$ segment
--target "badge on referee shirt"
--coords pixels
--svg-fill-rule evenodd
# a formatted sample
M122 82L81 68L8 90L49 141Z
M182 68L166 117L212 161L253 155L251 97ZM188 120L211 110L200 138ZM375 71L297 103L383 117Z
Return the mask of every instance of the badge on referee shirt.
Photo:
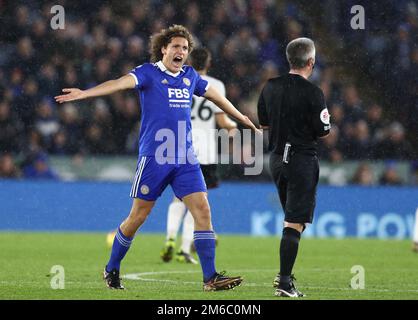
M330 116L327 108L325 108L321 111L320 116L320 118L323 123L328 125L330 122Z

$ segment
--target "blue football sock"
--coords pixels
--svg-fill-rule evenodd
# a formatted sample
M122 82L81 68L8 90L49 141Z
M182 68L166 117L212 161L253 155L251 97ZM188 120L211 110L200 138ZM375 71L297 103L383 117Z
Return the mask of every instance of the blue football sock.
M216 272L215 265L215 235L213 231L194 231L194 242L197 254L198 254L203 273L203 278L205 282L212 278Z
M121 260L123 259L129 248L132 242L133 238L127 237L123 234L119 227L118 229L113 243L112 250L112 251L109 262L106 266L106 271L109 272L115 269L119 271L120 267Z

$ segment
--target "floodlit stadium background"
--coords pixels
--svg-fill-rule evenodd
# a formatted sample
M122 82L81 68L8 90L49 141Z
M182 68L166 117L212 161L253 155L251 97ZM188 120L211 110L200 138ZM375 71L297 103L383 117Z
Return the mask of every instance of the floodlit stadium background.
M320 1L313 3L308 1L93 1L0 1L0 230L111 231L127 214L130 207L129 191L136 164L139 117L138 102L134 92L118 93L108 97L58 105L52 99L65 87L87 88L127 73L134 67L149 60L148 39L151 34L174 23L183 24L194 34L196 42L212 50L213 62L209 74L222 80L226 84L228 98L257 124L256 105L259 93L267 79L288 72L284 46L291 40L304 35L315 40L317 52L315 71L311 79L324 91L332 119L332 134L320 143L321 174L315 222L306 235L321 237L369 237L408 239L412 236L415 210L418 206L418 10L417 1ZM217 232L262 236L281 234L282 212L266 166L260 176L243 176L243 165L220 166L221 187L209 195ZM168 187L142 232L164 232L167 206L173 194ZM65 29L51 29L51 6L61 4L65 10ZM351 7L357 4L363 5L365 13L365 29L353 29ZM245 144L243 152L250 152L251 146Z

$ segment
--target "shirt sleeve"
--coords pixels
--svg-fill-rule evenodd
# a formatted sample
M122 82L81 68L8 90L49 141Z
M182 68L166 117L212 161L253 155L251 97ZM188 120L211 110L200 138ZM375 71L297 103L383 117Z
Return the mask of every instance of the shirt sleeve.
M327 135L329 132L331 127L329 110L328 111L323 92L318 88L314 93L312 101L313 112L313 116L312 121L315 133L317 137L321 137Z
M134 77L136 85L135 88L139 89L143 89L146 84L147 79L146 72L146 67L143 65L141 65L131 70L132 71L128 74Z
M268 115L264 96L266 92L266 88L268 84L263 88L263 89L259 97L257 108L259 124L263 126L269 126Z
M194 92L195 95L199 96L203 96L206 92L209 87L209 82L201 78L201 77L196 71L195 73L197 78L196 80L196 84Z

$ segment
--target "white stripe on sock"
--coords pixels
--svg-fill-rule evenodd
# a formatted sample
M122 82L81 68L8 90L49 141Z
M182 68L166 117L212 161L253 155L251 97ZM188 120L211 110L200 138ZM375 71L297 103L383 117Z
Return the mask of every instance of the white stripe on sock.
M213 236L202 236L196 237L195 235L194 239L196 240L197 239L215 239L215 237Z
M130 240L125 240L122 236L119 231L116 233L116 237L120 244L126 247L129 247L131 245L132 241L133 240L128 241Z

